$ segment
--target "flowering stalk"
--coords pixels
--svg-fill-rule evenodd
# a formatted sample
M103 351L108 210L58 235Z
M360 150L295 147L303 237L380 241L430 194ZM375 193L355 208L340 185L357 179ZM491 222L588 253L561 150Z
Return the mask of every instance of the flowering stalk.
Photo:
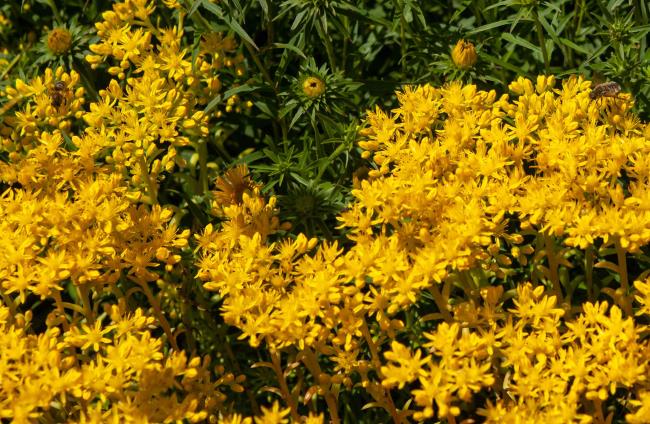
M77 290L79 297L81 300L83 310L83 314L88 322L90 323L94 322L95 318L90 303L89 288L87 284L81 284L77 286Z
M323 384L320 386L324 392L324 397L327 404L331 419L331 423L336 424L340 423L340 419L338 415L338 408L335 396L332 393L329 389L331 384L329 381L327 384ZM303 362L313 375L316 381L319 381L322 371L318 363L317 357L313 350L306 346L303 352Z
M162 312L159 298L153 295L153 294L148 286L147 282L137 279L133 279L143 291L149 302L154 310L154 313L174 350L179 350L179 348L174 337L169 323Z
M60 315L64 318L65 318L64 302L63 301L60 292L57 290L52 290L52 295L55 301L56 308ZM67 319L63 319L62 322L63 327L65 331L69 331L70 327L70 325Z
M147 164L144 156L140 156L138 160L141 169L141 173L147 187L147 193L149 196L151 204L157 204L157 194L154 183L149 173Z
M594 255L594 250L593 246L589 246L586 250L585 255L585 276L587 288L587 293L589 301L594 301L593 284L593 277Z
M365 318L362 319L361 332L370 350L371 354L372 362L377 373L381 373L381 361L377 346L373 340L367 325ZM395 423L401 423L402 421L396 409L389 391L384 389L379 393L383 398L382 404L390 414Z
M454 321L447 307L448 303L447 299L444 298L438 288L436 283L433 283L428 289L434 300L443 318L446 322L450 323Z
M199 186L202 194L206 193L209 190L208 183L207 156L208 158L207 144L206 140L203 139L198 141L197 145L198 149L199 161Z
M621 297L621 307L625 312L628 316L632 316L633 312L630 300L629 289L629 284L627 268L626 252L624 248L621 246L620 239L618 239L615 244L617 254L618 270L620 278L620 288L622 292Z
M603 412L602 405L602 401L597 398L593 400L594 408L596 414L595 418L597 419L595 421L600 424L604 424L608 422L605 418Z
M272 363L272 367L276 375L279 384L282 397L290 408L292 419L295 422L300 422L300 416L298 413L297 406L291 394L284 376L284 374L281 363L280 353L278 350L272 349L270 352Z
M317 30L320 35L321 33L321 38L323 41L331 68L335 71L337 69L334 52L334 49L330 39L327 35L327 33L324 27L321 22L321 20L316 20Z
M562 304L563 296L561 286L559 279L558 271L559 263L557 256L556 257L557 252L554 245L554 241L552 237L545 233L544 235L545 249L548 262L549 274L549 278L552 284L553 292L557 299L558 303Z

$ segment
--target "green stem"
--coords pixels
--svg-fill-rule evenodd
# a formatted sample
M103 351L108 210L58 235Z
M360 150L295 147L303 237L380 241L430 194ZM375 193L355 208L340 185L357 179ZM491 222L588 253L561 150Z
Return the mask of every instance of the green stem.
M208 181L207 158L208 153L207 150L207 144L205 140L202 139L198 141L199 169L199 185L201 190L201 194L208 192Z
M321 38L324 44L328 58L329 63L332 71L336 71L338 69L336 63L333 45L332 45L330 37L328 37L325 29L322 25L320 21L317 21L316 24L318 28L318 32L321 36Z
M344 37L343 40L343 45L341 63L341 69L344 75L346 74L346 70L348 54L348 46L349 42L348 37ZM349 23L348 19L345 15L343 18L343 23L347 30L348 28L349 30Z
M553 239L549 234L544 234L545 248L548 262L549 274L549 278L551 281L553 289L553 292L557 299L557 303L560 304L563 302L563 296L560 282L558 272L559 262L557 259L555 248L555 244Z
M52 290L52 297L54 298L57 310L61 315L63 321L62 322L63 327L66 332L69 331L70 327L69 323L66 317L63 303L60 292L59 291L55 289L56 290Z
M400 42L401 58L402 75L403 77L406 73L406 40L404 27L405 25L405 21L403 15L403 10L400 19Z
M314 180L316 182L318 182L324 173L329 167L332 161L348 147L344 142L337 147L333 153L329 155L327 162L320 166L317 174Z
M615 245L617 254L617 258L620 281L621 286L620 288L623 292L621 297L622 303L621 307L625 312L629 316L633 316L633 312L632 307L630 302L629 287L629 282L627 269L626 252L624 248L620 245L620 240L617 240Z
M377 346L373 339L368 327L365 319L362 319L362 324L360 329L371 353L371 359L376 373L381 374L381 360ZM401 423L402 420L396 408L391 396L390 391L384 389L384 400L386 404L385 407L392 417L395 423Z
M10 311L10 314L12 317L17 315L18 311L15 303L12 298L3 291L5 290L0 290L0 294L3 300L4 305L8 307Z
M134 280L142 290L153 309L155 314L173 349L178 351L180 349L178 347L169 323L163 314L160 304L158 300L153 294L145 281Z
M90 305L90 301L89 292L88 288L86 284L82 284L77 286L77 291L82 304L83 312L84 315L88 324L94 323L95 319L94 314Z
M437 283L434 282L428 289L432 296L443 318L447 323L451 323L454 321L448 309L448 304L446 299L444 299L439 289L438 288Z
M579 10L578 15L578 20L574 34L574 38L577 38L578 34L580 30L585 8L585 0L580 0L578 6Z
M22 51L20 54L16 55L16 56L8 65L2 72L0 75L0 80L4 78L12 68L13 68L23 55Z
M593 283L593 276L594 254L594 250L593 246L589 246L585 253L585 273L587 288L587 293L589 301L594 302Z
M538 40L541 49L545 67L545 74L550 76L550 64L547 50L545 40L543 28L539 19L538 12L535 8L534 13L534 17Z
M140 156L139 160L139 164L141 169L141 172L146 184L148 194L152 203L153 204L157 204L157 192L154 184L148 170L148 166L144 157L145 156Z

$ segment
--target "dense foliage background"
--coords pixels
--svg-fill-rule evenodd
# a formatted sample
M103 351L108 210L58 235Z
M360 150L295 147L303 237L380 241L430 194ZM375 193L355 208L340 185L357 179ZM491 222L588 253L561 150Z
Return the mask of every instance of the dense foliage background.
M25 422L125 420L173 421L280 422L284 419L343 422L510 420L565 422L646 422L649 415L647 316L648 169L650 96L649 7L643 0L516 1L176 0L23 0L0 4L0 235L0 323L0 417ZM589 98L596 83L618 82L621 91L602 98Z

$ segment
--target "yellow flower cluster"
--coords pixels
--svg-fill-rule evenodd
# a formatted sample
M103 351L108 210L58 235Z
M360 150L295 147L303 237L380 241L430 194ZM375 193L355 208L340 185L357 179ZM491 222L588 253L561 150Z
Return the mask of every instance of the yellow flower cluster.
M0 305L0 417L19 423L73 421L87 423L123 422L205 422L210 416L225 400L224 388L241 391L240 380L217 366L217 373L223 375L217 381L211 381L210 359L188 358L184 352L165 353L162 341L154 337L148 329L155 320L145 316L140 309L131 314L124 313L124 307L115 305L106 311L108 324L96 321L94 325L82 325L63 332L57 327L52 327L38 335L29 334L30 314L13 316L7 307Z
M210 117L199 110L221 90L219 72L232 67L232 74L243 75L242 58L234 55L235 40L215 33L204 37L194 69L181 31L153 26L154 2L126 1L115 4L98 25L100 42L92 48L97 54L88 58L93 64L118 59L120 72L111 67L108 72L116 77L92 101L78 72L48 69L29 81L17 80L2 92L5 101L0 112L0 233L0 376L0 418L17 422L215 422L226 413L224 387L240 393L244 376L236 377L220 366L210 366L210 358L188 357L176 337L187 329L175 325L163 307L172 302L172 310L182 300L165 297L177 291L182 250L188 247L189 230L180 230L172 209L157 204L158 184L176 164L183 165L175 149L196 143L207 134ZM277 413L272 410L261 418Z
M169 270L181 257L173 251L186 245L189 231L178 233L175 225L169 225L172 212L157 205L150 210L132 203L127 196L127 186L120 175L109 171L106 166L97 164L96 159L103 146L94 143L95 139L74 137L72 142L76 150L66 150L60 134L42 133L34 146L21 157L11 163L0 163L0 178L10 184L17 184L19 188L6 191L0 198L0 230L4 233L0 249L1 284L6 294L17 294L21 304L30 292L45 298L55 296L62 289L60 282L70 281L82 290L93 288L101 292L105 286L114 284L124 272L134 281L144 286L160 277L150 269L158 266L160 260Z
M243 75L242 55L232 55L237 46L234 39L213 32L204 36L194 63L188 48L181 43L183 35L182 25L169 28L156 27L150 20L155 9L153 1L127 1L113 5L113 10L103 13L103 21L96 24L100 42L89 47L95 54L86 56L94 68L104 61L117 61L116 65L109 67L108 72L121 80L126 79L126 87L121 87L116 80L111 81L107 89L100 91L98 101L90 105L90 111L83 118L90 127L87 132L108 141L114 147L108 160L119 170L126 169L131 173L134 186L143 188L146 195L142 199L152 204L157 201L157 181L161 172L173 170L175 164L184 165L184 161L177 157L177 147L188 145L198 137L207 136L210 116L202 112L203 107L220 92L222 85L218 75L227 67L236 68L237 75ZM236 105L237 97L231 97L226 108L229 112Z
M85 89L80 86L79 75L76 71L64 72L63 68L59 67L54 72L50 69L46 69L43 76L38 76L27 83L19 78L15 82L15 87L7 87L5 91L7 101L0 112L0 134L3 150L10 152L15 152L29 146L43 131L69 131L75 118L79 118L83 113L82 108L85 102ZM16 106L25 107L13 114L6 114L8 110Z
M209 225L197 239L202 253L199 274L207 289L218 291L224 299L223 314L225 321L238 327L254 347L264 343L270 351L280 390L294 417L299 417L297 403L283 373L282 354L287 354L311 373L313 384L302 396L323 395L333 422L339 421L335 400L338 392L360 387L396 420L467 419L495 422L607 422L605 402L615 401L630 422L642 422L648 403L650 345L643 335L647 328L635 316L626 258L650 242L649 190L650 128L631 113L632 101L629 95L591 100L591 83L573 76L557 87L554 77L539 77L536 82L521 78L509 85L514 97L455 83L437 89L431 86L409 87L397 95L400 106L387 114L378 108L370 113L359 144L375 167L353 192L355 200L338 218L353 244L347 248L298 235L295 239L272 239L275 198L266 200L254 189L225 209L227 221L219 232ZM647 314L648 283L636 282L639 316ZM618 282L610 285L593 277L596 270L609 271Z

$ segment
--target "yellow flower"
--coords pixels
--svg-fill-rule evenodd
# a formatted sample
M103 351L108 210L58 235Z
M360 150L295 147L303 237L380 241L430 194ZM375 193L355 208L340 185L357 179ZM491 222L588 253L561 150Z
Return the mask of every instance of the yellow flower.
M290 422L286 418L290 413L290 408L286 408L282 409L277 401L269 408L261 407L262 415L258 417L255 417L255 424L284 424Z
M418 349L414 354L405 346L395 341L391 342L391 350L386 352L384 355L387 360L392 362L390 365L381 367L381 372L383 375L382 385L387 388L394 387L401 389L407 384L417 379L422 372L421 368L430 361L431 357L426 357L422 359L422 351Z
M51 30L48 35L47 40L47 45L49 49L52 53L56 55L60 55L65 53L70 50L71 45L72 41L72 36L70 32L66 29L62 27L58 27Z
M316 76L310 76L305 78L302 84L303 93L310 98L314 98L318 97L324 93L326 88L325 82L320 78Z
M454 47L451 54L452 59L455 65L460 69L464 70L473 67L476 62L478 58L475 47L471 42L460 39Z
M648 423L648 417L650 417L650 392L647 391L643 391L639 393L637 399L630 400L630 403L633 407L638 408L634 413L630 413L625 416L627 422L631 424L643 424Z

